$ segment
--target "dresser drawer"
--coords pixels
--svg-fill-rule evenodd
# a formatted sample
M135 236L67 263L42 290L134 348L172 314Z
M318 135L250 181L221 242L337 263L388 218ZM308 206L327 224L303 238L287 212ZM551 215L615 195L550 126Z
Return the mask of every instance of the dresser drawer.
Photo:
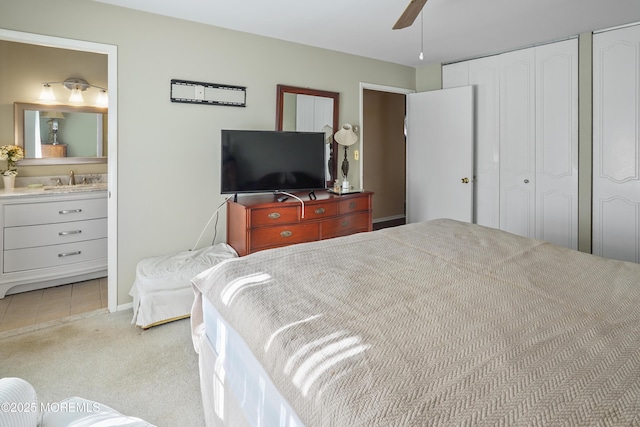
M253 209L251 212L251 226L254 227L268 225L284 224L298 221L299 217L299 205L290 205L292 206L287 206L271 208L257 209Z
M338 214L344 214L360 211L369 211L369 197L358 197L356 198L352 198L345 200L340 201L338 205Z
M29 226L9 227L4 229L4 249L7 250L52 245L98 239L107 237L107 218L100 219Z
M293 224L270 227L266 227L254 229L251 234L251 250L261 249L311 241L319 240L320 236L320 227L319 223L310 223L308 224Z
M107 198L102 198L71 200L52 202L47 202L16 204L5 205L4 210L4 227L44 224L83 220L101 218L107 217Z
M57 245L32 248L8 250L4 250L4 273L14 272L67 265L75 263L104 259L105 269L107 264L107 238Z
M331 203L327 202L320 205L305 205L305 216L301 221L309 220L313 220L327 218L337 215L337 203Z
M327 221L322 224L322 239L330 238L352 234L358 232L369 231L369 213L365 212L347 215Z

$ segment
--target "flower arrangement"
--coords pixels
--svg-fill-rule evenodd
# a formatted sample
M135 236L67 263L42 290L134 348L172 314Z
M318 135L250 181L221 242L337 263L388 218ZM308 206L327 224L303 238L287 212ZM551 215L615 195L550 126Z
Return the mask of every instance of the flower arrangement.
M0 147L0 160L7 160L7 169L1 173L6 176L16 176L18 172L15 166L15 162L24 158L24 153L21 147L13 145L4 145Z

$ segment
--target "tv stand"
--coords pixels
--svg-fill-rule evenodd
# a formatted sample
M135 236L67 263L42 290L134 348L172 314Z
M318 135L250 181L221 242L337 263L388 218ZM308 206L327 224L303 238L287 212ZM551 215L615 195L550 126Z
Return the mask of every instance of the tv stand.
M262 250L300 243L320 240L363 232L372 231L372 201L373 193L365 191L346 195L334 195L322 190L314 194L315 199L304 202L304 216L301 211L303 205L293 197L280 203L270 194L243 196L236 201L227 201L227 243L234 248L239 255L244 256Z

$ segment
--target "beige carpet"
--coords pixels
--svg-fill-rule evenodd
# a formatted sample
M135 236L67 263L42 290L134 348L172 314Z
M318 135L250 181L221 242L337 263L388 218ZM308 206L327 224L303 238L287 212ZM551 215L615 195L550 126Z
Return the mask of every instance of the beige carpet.
M21 377L34 385L40 402L51 403L75 396L100 402L128 415L139 417L161 427L181 426L204 426L198 374L198 359L191 342L189 318L158 326L145 331L130 324L132 316L131 310L111 314L101 311L60 321L53 321L39 327L0 334L0 377Z

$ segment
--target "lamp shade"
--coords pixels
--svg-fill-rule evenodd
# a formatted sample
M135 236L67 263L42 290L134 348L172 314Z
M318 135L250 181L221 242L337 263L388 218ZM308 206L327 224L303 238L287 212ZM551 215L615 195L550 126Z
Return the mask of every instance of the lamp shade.
M344 124L340 130L334 134L334 136L337 143L344 146L349 146L354 144L357 140L357 134L353 130L351 124Z
M52 86L49 84L45 83L43 86L40 96L39 100L51 102L52 101L56 101Z
M106 90L101 89L96 100L96 105L102 107L107 107L108 105L108 96Z
M79 103L83 103L84 101L81 91L77 88L73 88L75 89L72 89L71 94L69 100L70 102Z
M47 111L41 115L42 118L55 119L65 119L65 117L63 113L58 111Z

